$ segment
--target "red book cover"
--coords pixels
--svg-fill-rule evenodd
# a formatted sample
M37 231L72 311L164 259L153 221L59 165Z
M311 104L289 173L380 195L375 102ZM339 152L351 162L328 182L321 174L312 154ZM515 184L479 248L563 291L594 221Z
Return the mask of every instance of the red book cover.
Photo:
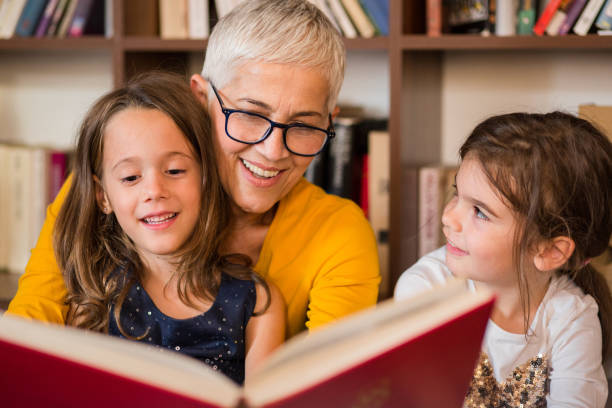
M536 35L540 35L540 36L544 34L547 27L555 12L561 3L562 0L550 0L534 26L533 31Z
M0 391L4 407L39 406L50 407L191 407L276 407L281 408L342 407L460 407L465 397L480 350L483 336L494 299L490 292L471 292L463 280L457 280L411 299L399 301L389 300L311 333L294 337L281 347L241 386L196 360L176 352L96 333L6 316L0 319Z

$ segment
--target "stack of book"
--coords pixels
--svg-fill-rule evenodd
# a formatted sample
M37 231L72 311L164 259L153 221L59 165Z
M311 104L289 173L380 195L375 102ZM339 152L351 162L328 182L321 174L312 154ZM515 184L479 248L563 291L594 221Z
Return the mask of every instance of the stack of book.
M318 7L328 18L340 33L347 38L358 38L356 37L370 38L378 35L383 36L389 36L389 0L308 0Z
M23 273L30 255L30 250L34 247L44 221L48 204L54 199L65 180L68 168L69 156L68 152L38 147L29 147L17 145L0 144L0 215L0 232L0 269L13 273Z
M426 7L426 20L427 34L431 36L438 36L445 32L456 33L479 33L485 35L509 36L516 35L547 35L552 36L572 34L585 35L592 33L603 35L610 34L612 26L612 0L522 0L518 1L514 0L427 0Z
M48 37L80 37L84 35L111 35L111 22L109 16L111 9L110 0L3 0L0 5L0 39L7 39L13 37L35 37L39 38Z

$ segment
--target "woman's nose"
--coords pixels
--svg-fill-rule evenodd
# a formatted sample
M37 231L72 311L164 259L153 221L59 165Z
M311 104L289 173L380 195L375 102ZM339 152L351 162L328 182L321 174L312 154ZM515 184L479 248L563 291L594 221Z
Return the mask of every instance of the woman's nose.
M259 152L268 160L272 162L281 160L286 158L290 156L291 154L285 146L283 138L283 129L278 128L274 128L269 136L262 142L255 145Z

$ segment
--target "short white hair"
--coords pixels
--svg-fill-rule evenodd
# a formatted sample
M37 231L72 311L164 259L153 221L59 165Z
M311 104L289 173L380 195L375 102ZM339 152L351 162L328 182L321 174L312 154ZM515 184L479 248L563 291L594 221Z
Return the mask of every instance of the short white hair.
M203 69L202 76L220 88L232 81L238 68L248 62L291 64L319 70L329 82L328 110L335 106L344 77L345 49L341 36L331 23L317 7L305 0L244 0L215 25L209 38Z

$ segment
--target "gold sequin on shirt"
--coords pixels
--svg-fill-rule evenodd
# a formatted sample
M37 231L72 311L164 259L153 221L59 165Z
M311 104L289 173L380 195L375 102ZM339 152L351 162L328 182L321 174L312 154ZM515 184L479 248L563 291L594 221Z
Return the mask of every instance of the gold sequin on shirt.
M546 407L546 396L549 391L549 360L541 354L532 358L525 363L516 367L510 376L503 383L498 383L494 375L493 368L486 353L482 352L474 373L467 396L464 402L464 408L503 408L512 407L523 408Z

